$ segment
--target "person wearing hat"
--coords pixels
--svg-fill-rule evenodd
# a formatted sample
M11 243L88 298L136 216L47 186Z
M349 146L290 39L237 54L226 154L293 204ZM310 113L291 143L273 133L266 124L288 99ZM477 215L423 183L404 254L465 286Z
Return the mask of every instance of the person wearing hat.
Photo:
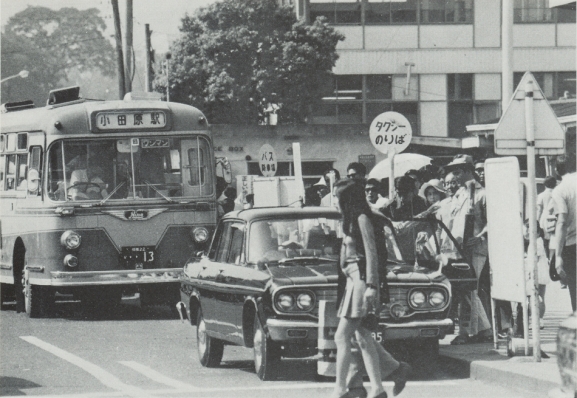
M483 187L485 186L485 179L484 162L477 162L475 165L475 173L477 174L478 178L478 180Z
M396 197L385 207L381 210L384 215L393 221L403 221L410 220L423 212L427 209L424 199L415 193L415 182L410 176L402 176L395 179L395 185Z
M453 175L459 187L452 199L450 208L451 224L450 228L453 236L464 246L472 251L472 264L478 280L487 262L488 255L487 234L486 200L484 187L475 178L475 170L472 156L462 154L455 156L451 162L445 166L445 170ZM475 342L487 342L492 341L492 331L488 316L478 294L478 290L474 290L469 293L458 295L457 299L460 305L459 328L459 335L450 343L454 345ZM472 211L474 218L473 236L464 241L464 234L466 217L470 210ZM472 209L470 208L470 198L473 185L475 190ZM470 317L465 314L470 311Z
M444 189L443 184L440 180L436 179L432 179L422 185L419 192L419 196L425 199L425 203L428 208L425 212L420 214L420 216L427 216L431 214L436 214L440 207L442 200L446 198L447 194Z

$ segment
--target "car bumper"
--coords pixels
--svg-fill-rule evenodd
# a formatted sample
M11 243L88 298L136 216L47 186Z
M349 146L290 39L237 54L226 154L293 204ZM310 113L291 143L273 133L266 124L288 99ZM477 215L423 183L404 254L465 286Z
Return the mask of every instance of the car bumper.
M137 270L86 271L74 272L66 272L54 271L50 272L50 278L31 278L30 282L37 285L58 286L95 286L152 284L165 283L180 283L179 279L183 269L181 268L163 268L161 269Z
M318 340L318 323L314 321L287 320L271 318L267 320L267 326L270 336L273 341L308 340Z
M412 339L435 338L444 338L447 333L453 326L453 321L447 317L446 319L436 320L422 320L403 323L379 323L378 333L381 333L381 338L387 341L391 340Z

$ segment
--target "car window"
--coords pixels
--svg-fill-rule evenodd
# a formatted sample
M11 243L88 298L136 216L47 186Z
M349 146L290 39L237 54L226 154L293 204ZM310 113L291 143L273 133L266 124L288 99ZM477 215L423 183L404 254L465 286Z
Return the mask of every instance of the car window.
M241 260L243 242L244 238L244 233L245 229L244 224L240 223L235 223L231 225L230 232L230 247L227 262L233 264L240 264Z
M216 253L215 262L226 262L228 257L230 247L231 239L231 222L223 222L223 232L217 248Z

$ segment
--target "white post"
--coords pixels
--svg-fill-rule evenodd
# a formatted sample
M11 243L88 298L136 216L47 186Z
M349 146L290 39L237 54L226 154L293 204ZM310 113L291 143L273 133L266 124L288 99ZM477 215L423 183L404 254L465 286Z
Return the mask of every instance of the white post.
M170 60L168 57L166 60L166 66L167 84L166 90L167 98L167 102L170 102L169 84L169 64Z
M502 111L503 113L509 103L514 90L513 83L513 24L514 0L502 0L502 33L501 37L502 55Z
M293 151L294 171L295 178L297 182L299 189L299 193L301 204L304 203L305 196L304 191L304 184L302 176L302 169L301 158L300 143L293 143L292 146Z
M393 199L395 195L394 176L394 160L396 153L396 152L395 148L391 148L388 153L389 169L389 201Z
M533 81L527 80L525 88L525 115L527 150L528 192L529 234L529 244L527 256L527 266L532 270L533 278L533 288L531 292L532 316L533 338L533 357L536 362L541 362L539 312L538 281L537 257L536 248L537 231L536 220L536 192L535 169L535 135L533 99Z

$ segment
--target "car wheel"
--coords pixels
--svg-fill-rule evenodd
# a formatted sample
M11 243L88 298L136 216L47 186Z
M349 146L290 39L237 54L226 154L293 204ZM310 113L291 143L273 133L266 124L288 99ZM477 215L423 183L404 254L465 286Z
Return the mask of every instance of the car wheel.
M255 371L260 379L264 381L271 380L274 378L280 361L280 346L269 338L266 335L262 325L257 315L255 315L254 324L253 346L254 354Z
M54 302L54 291L47 287L34 285L30 284L28 273L24 272L23 280L24 288L24 299L25 311L30 318L36 318L48 315Z
M198 354L201 365L205 367L217 367L222 360L224 345L223 341L210 337L206 332L206 324L203 317L202 312L199 307L197 319L197 328L196 333Z

